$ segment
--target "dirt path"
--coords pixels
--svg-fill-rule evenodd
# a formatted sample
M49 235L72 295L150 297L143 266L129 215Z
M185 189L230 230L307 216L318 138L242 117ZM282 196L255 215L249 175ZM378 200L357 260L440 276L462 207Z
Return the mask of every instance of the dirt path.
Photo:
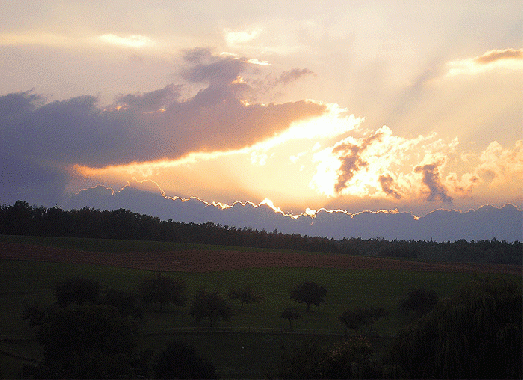
M115 253L93 252L11 243L0 242L0 259L29 260L75 263L86 263L140 269L166 271L180 271L203 272L251 268L274 267L314 267L352 269L411 270L416 271L471 272L522 274L522 267L514 265L494 265L451 263L431 263L397 260L382 258L360 257L341 255L294 253L203 250L172 251Z

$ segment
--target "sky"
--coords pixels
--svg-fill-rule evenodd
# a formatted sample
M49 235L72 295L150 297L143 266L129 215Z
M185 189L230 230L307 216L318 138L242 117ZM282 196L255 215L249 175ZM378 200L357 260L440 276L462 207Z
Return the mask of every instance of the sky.
M291 215L312 215L321 209L351 212L397 210L421 216L438 209L467 211L488 204L499 208L508 203L523 209L523 3L519 1L280 1L276 2L131 0L78 2L45 0L30 3L14 0L0 0L3 21L0 25L0 171L0 204L13 204L17 199L44 206L63 205L81 191L102 185L115 191L130 186L170 198L195 198L226 207L237 202L261 203Z

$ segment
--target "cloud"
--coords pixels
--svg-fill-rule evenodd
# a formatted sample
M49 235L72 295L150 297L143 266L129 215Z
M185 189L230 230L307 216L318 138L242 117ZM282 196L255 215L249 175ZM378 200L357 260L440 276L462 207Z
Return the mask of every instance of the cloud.
M364 139L360 145L349 143L343 143L336 145L333 149L334 154L338 155L341 164L338 170L338 178L335 187L335 191L339 193L346 188L347 183L351 180L358 171L368 166L368 163L361 157L366 148L375 140L379 140L382 135L378 133Z
M506 49L504 50L494 50L488 51L482 55L471 58L460 59L448 62L447 65L448 68L447 77L451 77L461 75L475 75L497 69L500 70L523 70L523 49Z
M428 201L439 201L450 202L454 193L458 195L468 195L479 182L474 178L478 176L470 173L462 174L459 181L457 173L449 173L444 179L440 178L441 174L447 163L451 163L456 167L462 167L463 163L456 152L458 144L457 138L447 142L441 139L435 139L435 134L410 138L395 136L389 128L385 126L375 131L355 130L354 135L363 134L363 137L349 136L329 147L315 153L312 161L317 164L310 186L319 192L330 197L346 199L350 197L363 197L374 200L385 199L394 203L418 201L422 198Z
M193 83L199 83L203 82L208 83L212 86L226 85L231 83L236 80L240 73L248 67L249 63L245 60L236 58L232 56L214 56L209 49L198 48L191 51L186 52L184 59L190 65L181 71L182 77L186 80Z
M138 112L153 112L161 109L163 110L169 105L177 100L180 96L181 85L176 86L172 84L161 89L150 92L141 94L134 94L122 95L116 98L116 107L123 107Z
M301 69L297 68L287 71L283 72L279 77L276 82L279 83L286 85L293 81L294 81L306 75L315 75L314 72L306 68Z
M393 178L389 175L382 175L379 177L379 181L381 185L382 190L388 195L392 196L396 199L401 199L401 194L397 191L393 189L394 182Z
M250 202L236 202L231 205L205 202L197 198L188 198L170 197L153 185L151 191L144 191L141 183L133 182L116 191L110 188L99 186L83 190L71 197L66 208L92 207L96 209L116 210L122 208L136 212L156 216L164 220L170 219L181 222L203 223L208 222L240 228L249 227L260 230L272 231L276 229L283 233L297 233L310 236L323 236L338 239L354 237L369 239L380 237L390 240L432 240L441 242L462 239L479 241L495 237L499 240L513 241L522 239L521 225L523 218L523 212L512 205L506 205L501 208L487 206L465 212L442 210L433 211L424 216L417 217L410 212L386 211L349 213L341 210L308 210L302 213L294 214L285 213L270 200L266 199L258 204Z
M523 140L517 140L513 149L502 148L504 147L496 141L489 144L487 148L480 154L480 163L474 173L489 183L489 187L498 187L500 186L507 187L519 184L520 189L523 182Z
M512 59L523 60L523 49L515 50L517 49L508 49L504 50L492 50L487 52L481 56L475 58L474 60L478 63L482 64L486 64L500 60L508 59Z
M119 95L111 106L101 107L96 96L82 96L47 103L44 98L30 92L9 94L0 97L0 132L3 140L0 159L10 162L21 162L33 172L47 168L53 173L60 172L68 177L72 167L97 168L163 160L175 160L199 151L214 152L224 152L242 149L281 134L297 122L322 115L327 112L327 106L313 101L300 101L275 104L248 103L242 96L252 89L240 80L241 73L255 66L246 60L213 55L208 49L196 49L184 53L183 78L190 83L208 83L205 87L193 96L182 100L181 95L184 85L174 84L149 92ZM3 174L7 179L14 175L16 164L3 167Z
M226 29L224 32L225 40L228 46L234 46L243 44L251 41L257 38L261 32L260 28L249 31L233 31Z
M149 38L145 36L141 35L131 35L127 37L123 37L113 34L106 34L98 36L98 39L103 42L108 44L117 46L122 47L139 48L154 45L153 41Z
M437 164L426 164L428 165L418 166L415 168L415 172L420 172L423 176L422 180L424 184L428 187L429 193L426 199L429 201L435 201L452 202L452 197L448 196L446 188L441 183Z

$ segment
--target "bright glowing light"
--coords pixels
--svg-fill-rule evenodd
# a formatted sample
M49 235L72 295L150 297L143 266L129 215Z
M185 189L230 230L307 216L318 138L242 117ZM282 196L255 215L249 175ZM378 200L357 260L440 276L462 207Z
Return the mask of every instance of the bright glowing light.
M232 46L245 43L255 39L260 35L261 31L260 29L249 31L234 31L226 30L224 31L225 37L226 42L228 46Z
M132 35L128 37L121 37L117 35L113 34L107 34L97 37L102 41L109 44L114 45L125 47L138 48L144 47L144 46L153 44L153 41L149 38L145 36L139 35Z
M260 61L257 59L250 59L246 62L257 65L264 66L270 65L271 64L267 61Z

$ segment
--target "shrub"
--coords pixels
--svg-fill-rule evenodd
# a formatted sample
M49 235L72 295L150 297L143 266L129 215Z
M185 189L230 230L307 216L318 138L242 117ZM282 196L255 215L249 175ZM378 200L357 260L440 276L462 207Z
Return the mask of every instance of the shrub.
M345 310L339 317L340 322L344 324L347 329L351 329L355 330L365 325L371 324L380 318L387 316L387 313L384 308L379 308L373 307L371 308L360 308L353 310Z
M438 301L438 296L435 291L421 288L410 291L405 299L401 301L400 305L400 309L403 311L413 313L416 317L420 317L428 312L434 308Z
M351 338L327 347L322 347L312 341L306 342L292 353L284 352L280 361L277 376L283 379L336 379L367 378L378 378L381 374L376 365L372 361L372 351L370 345L364 337L353 337Z
M138 328L129 318L123 318L116 308L110 306L86 304L87 305L71 305L66 308L57 308L47 316L38 333L38 341L42 344L44 352L44 359L37 370L37 376L47 378L110 378L133 377L132 363L136 354L138 338Z
M522 296L520 284L500 279L485 279L474 281L451 297L438 303L435 308L398 336L390 351L390 361L403 371L403 376L421 378L522 378Z
M61 307L65 307L73 303L80 305L88 302L92 303L96 303L98 300L100 292L100 287L98 283L92 280L84 278L76 277L61 282L56 285L55 293L58 303Z
M156 379L217 379L216 370L212 363L200 357L193 348L183 343L175 342L171 342L165 351L160 353L154 366L154 374Z

